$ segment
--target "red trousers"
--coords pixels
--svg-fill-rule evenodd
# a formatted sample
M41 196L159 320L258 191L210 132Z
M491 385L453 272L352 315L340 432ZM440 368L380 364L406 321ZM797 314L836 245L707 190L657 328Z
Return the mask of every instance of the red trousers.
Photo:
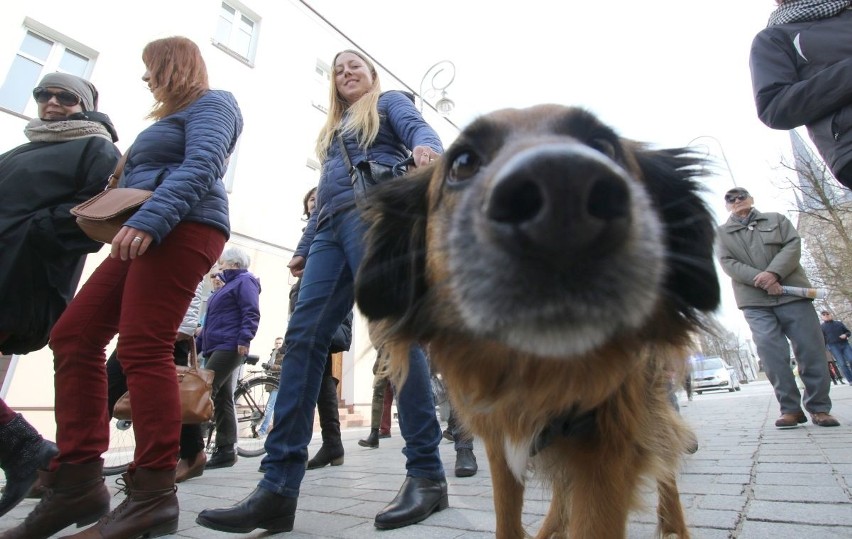
M385 387L383 399L382 413L379 431L380 434L390 434L391 422L391 409L393 401L393 389L391 384L387 383Z
M80 464L98 460L109 446L109 422L107 410L107 381L105 365L105 347L118 332L117 355L126 377L132 403L132 421L136 442L133 467L160 470L175 469L178 452L181 423L177 381L173 353L177 330L194 295L197 285L222 253L226 237L219 230L197 223L180 223L159 245L153 246L142 256L128 261L108 258L101 263L69 305L52 330L49 344L54 353L58 455L50 466L54 471L60 463Z

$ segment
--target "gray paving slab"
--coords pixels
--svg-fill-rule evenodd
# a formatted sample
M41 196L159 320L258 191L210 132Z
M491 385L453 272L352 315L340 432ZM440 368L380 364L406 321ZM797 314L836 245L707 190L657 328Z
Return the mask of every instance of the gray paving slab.
M681 394L681 413L697 433L701 449L684 460L678 485L693 539L779 539L809 537L824 539L852 538L852 387L832 385L833 413L843 423L839 428L821 428L810 423L791 430L775 429L778 407L767 382L745 384L739 393L705 393L688 402ZM403 442L395 425L393 438L382 440L379 450L359 448L356 441L367 434L367 429L358 427L344 430L345 464L307 472L301 491L294 532L274 535L259 531L241 535L218 532L195 525L195 518L201 509L231 505L249 495L262 475L256 471L261 459L241 458L234 467L207 471L203 476L179 485L178 494L181 506L179 531L170 537L200 539L281 537L295 539L378 537L382 539L410 538L475 539L494 537L496 523L491 492L491 475L482 446L475 447L481 470L472 478L456 478L451 474L454 460L452 443L441 443L441 455L448 474L450 508L435 514L420 524L397 530L378 531L373 525L374 515L394 497L404 477ZM532 536L539 529L549 504L549 491L537 482L531 482L526 492L523 521ZM650 489L641 496L648 506L631 514L627 534L629 539L655 537L655 493ZM0 531L14 526L27 515L37 502L27 499L0 520ZM317 434L308 449L312 455L321 443ZM56 537L76 531L72 526ZM114 478L106 478L114 492Z

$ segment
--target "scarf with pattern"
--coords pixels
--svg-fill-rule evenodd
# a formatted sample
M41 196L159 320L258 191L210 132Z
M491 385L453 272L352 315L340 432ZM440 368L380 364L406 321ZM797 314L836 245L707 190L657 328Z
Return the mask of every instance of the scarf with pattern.
M799 0L791 2L787 2L779 6L770 16L767 26L771 26L796 22L802 22L819 20L835 16L852 5L852 0Z
M71 120L45 121L37 118L30 121L24 129L25 136L32 142L62 142L92 136L100 136L112 142L112 138L106 127L98 122L82 120Z

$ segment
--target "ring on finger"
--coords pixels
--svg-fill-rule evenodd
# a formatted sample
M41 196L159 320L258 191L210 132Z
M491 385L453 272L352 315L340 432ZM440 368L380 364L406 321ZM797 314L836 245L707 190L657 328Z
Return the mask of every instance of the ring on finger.
M132 241L133 242L141 242L143 241L142 237L136 236L135 236Z

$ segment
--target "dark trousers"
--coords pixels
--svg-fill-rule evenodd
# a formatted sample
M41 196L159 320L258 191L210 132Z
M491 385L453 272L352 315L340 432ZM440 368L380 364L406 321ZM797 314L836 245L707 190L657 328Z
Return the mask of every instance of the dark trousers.
M126 378L117 357L117 351L113 351L106 363L108 390L108 398L107 405L109 417L112 417L114 407L119 398L127 391ZM180 435L180 458L190 459L204 449L204 443L201 425L197 424L182 424ZM185 340L174 343L174 361L175 365L187 366L190 349L190 341Z
M237 350L216 350L209 354L204 368L211 369L215 373L212 385L212 397L214 405L214 415L213 420L216 427L216 446L232 449L237 442L237 421L235 408L234 393L236 387L238 370L245 360L245 356L239 354Z
M449 416L447 422L447 427L452 435L454 440L454 447L457 452L460 449L473 449L473 437L466 428L465 428L458 422L451 402L449 402Z
M50 466L54 471L60 463L80 464L94 462L109 448L109 420L107 412L106 346L118 332L117 354L125 375L132 402L132 419L136 443L133 467L154 470L172 470L176 468L181 423L177 380L174 363L174 344L179 326L195 293L198 284L222 252L226 237L217 229L197 223L180 223L158 245L154 245L142 256L125 261L115 258L106 258L86 282L55 325L49 340L54 354L57 436L60 453Z

